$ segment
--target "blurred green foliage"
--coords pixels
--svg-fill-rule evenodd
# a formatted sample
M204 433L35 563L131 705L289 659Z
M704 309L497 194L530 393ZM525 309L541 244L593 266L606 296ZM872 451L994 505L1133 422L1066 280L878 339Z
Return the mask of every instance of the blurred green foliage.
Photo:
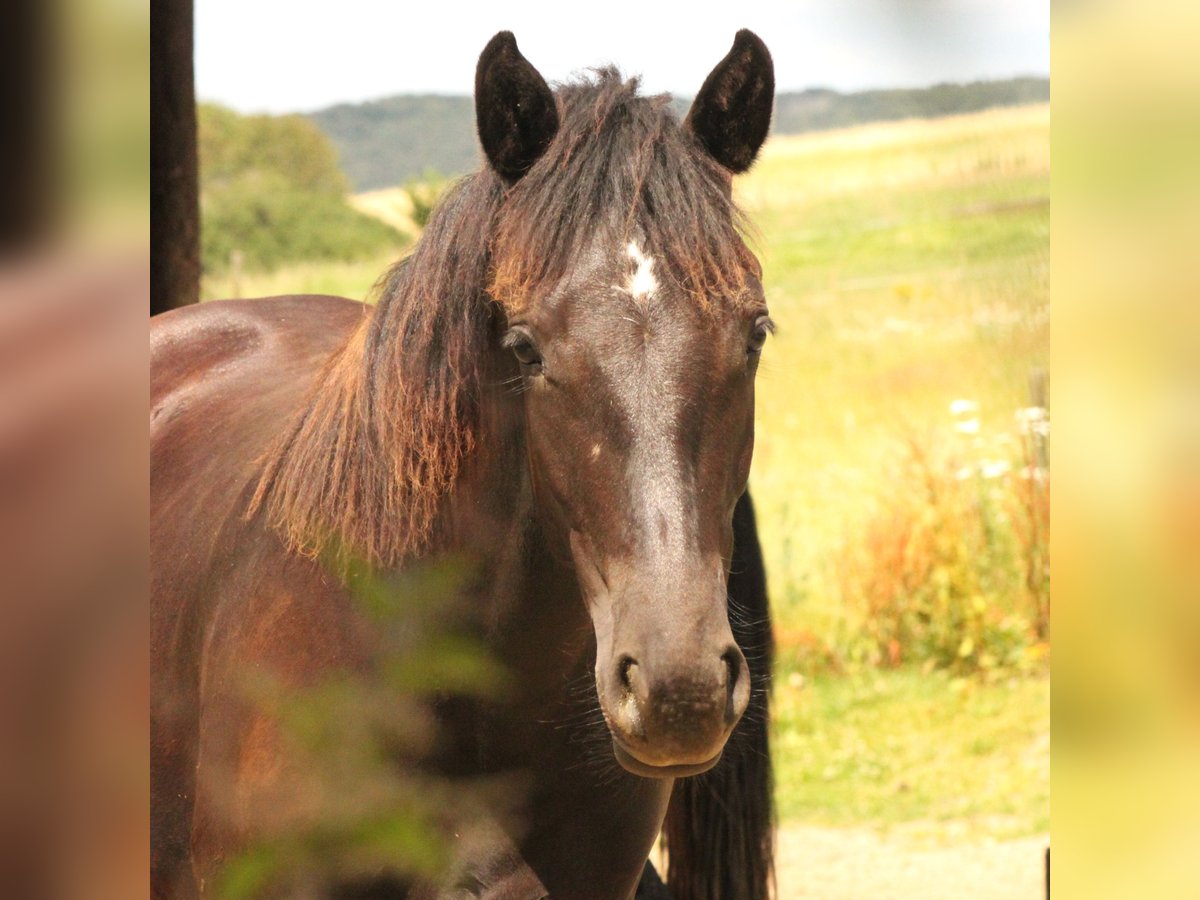
M353 208L345 201L349 185L338 165L335 149L317 126L303 116L243 116L214 104L199 105L198 139L201 177L202 263L206 274L226 272L232 265L253 272L269 271L289 262L304 260L352 261L373 256L405 242L398 230Z
M216 894L224 900L243 900L263 896L342 896L336 891L439 882L453 863L453 837L486 818L489 798L509 795L515 786L501 775L488 779L450 776L426 763L438 738L435 703L501 700L511 685L507 671L490 655L473 627L464 589L471 570L454 558L413 566L401 573L383 574L359 562L338 563L332 553L326 560L331 576L344 581L352 601L353 617L367 637L370 661L357 668L319 672L302 684L289 683L280 672L247 671L243 687L247 706L268 719L281 751L277 764L288 773L281 796L243 807L255 824L255 841L225 865Z

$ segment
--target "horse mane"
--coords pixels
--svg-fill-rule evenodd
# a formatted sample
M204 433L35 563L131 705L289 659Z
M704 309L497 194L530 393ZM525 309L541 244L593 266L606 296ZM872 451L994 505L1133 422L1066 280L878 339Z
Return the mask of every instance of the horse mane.
M676 780L663 829L668 857L667 883L674 900L722 900L726 898L765 899L775 895L774 862L774 797L770 743L770 708L774 647L765 569L749 492L740 497L734 512L734 543L728 587L731 624L735 639L750 665L751 697L746 711L727 743L721 761L706 774Z
M714 162L668 108L669 96L638 97L638 79L623 80L615 68L603 68L582 81L556 90L560 127L543 156L511 187L487 166L457 183L439 204L411 254L388 270L376 286L377 304L340 350L326 362L298 413L265 455L248 515L262 511L294 551L314 555L328 551L386 567L428 550L441 503L479 440L481 382L495 323L524 309L531 299L557 282L599 232L639 241L662 262L661 270L705 308L717 297L736 304L743 298L747 273L760 274L738 231L746 227L730 196L730 174Z

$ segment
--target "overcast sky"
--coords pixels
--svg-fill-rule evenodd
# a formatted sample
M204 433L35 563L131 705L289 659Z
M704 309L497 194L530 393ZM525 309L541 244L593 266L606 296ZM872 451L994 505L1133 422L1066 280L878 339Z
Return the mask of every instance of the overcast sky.
M342 101L353 102L401 93L471 94L475 62L484 44L497 30L512 29L523 53L550 81L565 80L578 70L612 61L628 74L641 74L646 91L694 94L711 68L727 51L737 28L750 27L764 39L773 54L779 91L821 86L844 90L929 84L1049 72L1049 0L730 0L660 4L614 0L598 2L460 2L424 0L196 0L196 87L200 99L219 101L243 112L309 111Z

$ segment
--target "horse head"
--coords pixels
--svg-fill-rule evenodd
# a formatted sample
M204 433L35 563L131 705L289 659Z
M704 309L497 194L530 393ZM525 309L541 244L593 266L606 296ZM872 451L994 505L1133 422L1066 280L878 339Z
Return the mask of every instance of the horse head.
M494 37L480 57L476 78L477 126L487 161L505 185L492 243L491 293L503 313L498 335L523 407L524 437L536 517L569 553L595 631L595 687L619 763L638 775L664 777L695 774L712 767L749 702L749 668L731 633L727 596L733 509L747 482L752 453L755 373L770 325L757 262L742 240L731 194L731 176L749 168L766 136L774 96L770 54L755 34L740 31L730 52L709 75L682 124L670 113L666 98L636 97L636 84L603 70L595 84L552 91L506 31Z

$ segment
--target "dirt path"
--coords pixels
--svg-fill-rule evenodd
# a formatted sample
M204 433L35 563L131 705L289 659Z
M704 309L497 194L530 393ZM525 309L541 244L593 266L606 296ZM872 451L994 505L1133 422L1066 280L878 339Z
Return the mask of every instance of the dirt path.
M778 831L777 874L779 900L808 897L817 900L889 900L970 898L974 900L1040 900L1044 895L1044 853L1050 839L1046 836L999 842L978 842L939 847L923 846L903 837L882 836L868 829L842 829L787 825Z

